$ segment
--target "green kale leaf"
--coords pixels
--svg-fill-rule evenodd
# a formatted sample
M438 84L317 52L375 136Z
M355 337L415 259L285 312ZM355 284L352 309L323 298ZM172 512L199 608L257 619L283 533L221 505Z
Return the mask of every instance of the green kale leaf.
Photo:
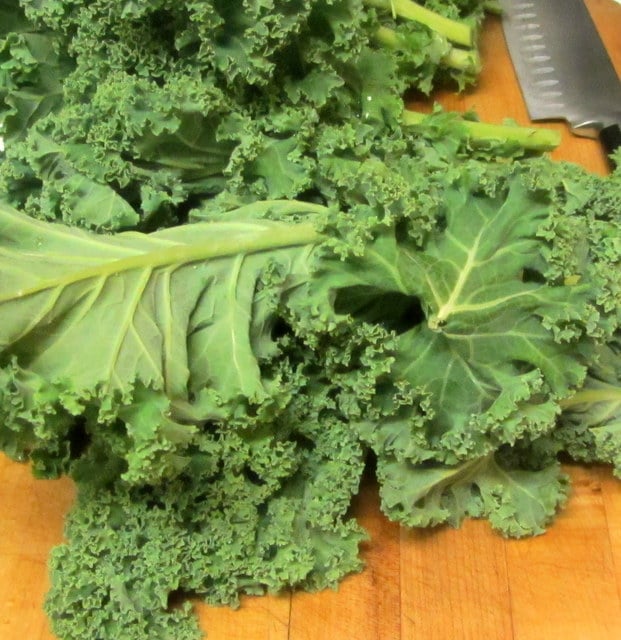
M221 414L223 405L240 401L258 406L279 393L273 382L264 379L259 361L274 352L271 330L280 298L298 275L306 274L309 250L320 238L311 222L294 224L264 220L236 220L181 226L148 235L129 233L112 236L89 234L81 230L34 220L4 205L0 207L1 256L0 261L0 305L4 319L0 333L0 348L5 374L15 381L2 391L3 440L9 442L12 430L22 439L16 418L40 416L42 430L48 414L79 415L91 413L92 420L106 424L116 419L118 408L123 405L131 437L139 444L142 423L152 437L186 446L192 439L192 427L177 424L169 403L202 405L201 419ZM161 392L163 401L143 418L135 398L141 387ZM301 203L264 203L262 207L315 213L324 209ZM86 358L81 350L86 336L95 336ZM130 466L145 464L139 452Z
M585 382L581 389L561 403L563 411L561 415L559 428L554 434L557 446L578 461L604 463L613 465L615 474L621 478L621 342L618 336L609 342L601 346L590 368Z
M376 453L384 508L390 516L411 524L417 521L418 507L434 521L458 522L466 515L485 515L508 536L541 532L566 494L566 482L549 458L523 470L509 463L511 450L554 432L563 401L581 387L596 349L596 342L617 311L604 312L600 287L587 268L573 278L558 278L554 256L566 254L569 238L560 228L565 225L573 230L574 250L595 255L599 248L583 246L591 241L589 216L562 218L550 194L528 188L529 176L508 174L488 183L458 181L443 192L443 202L436 211L436 226L425 234L421 246L403 217L368 220L366 241L350 241L326 271L312 282L313 303L396 332L390 378L418 407L418 412L397 412L384 419L372 415L356 425L362 437ZM542 487L533 504L525 499L530 491L516 491L517 483ZM546 238L550 224L556 224L560 239L558 245ZM444 504L442 508L431 508L434 499ZM425 503L424 487L428 487L430 503ZM421 489L412 500L412 485ZM447 497L458 490L459 500ZM398 392L394 387L389 395L393 400ZM433 476L443 478L438 488ZM378 394L377 404L388 402Z

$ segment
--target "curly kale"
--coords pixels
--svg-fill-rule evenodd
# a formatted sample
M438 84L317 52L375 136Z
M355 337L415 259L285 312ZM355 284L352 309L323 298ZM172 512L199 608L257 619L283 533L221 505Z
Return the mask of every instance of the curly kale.
M64 640L123 638L189 640L201 637L187 599L236 605L240 595L335 586L347 573L362 570L358 549L366 534L349 513L366 464L374 463L384 513L408 526L458 525L466 517L486 518L501 534L516 537L543 533L570 491L558 457L607 462L620 472L619 398L621 309L621 172L605 179L547 159L514 160L528 151L513 125L489 131L483 123L445 113L404 115L403 91L413 86L424 92L448 76L462 85L477 74L476 33L484 3L473 0L415 3L407 0L225 0L157 1L0 0L0 121L5 144L0 169L0 448L42 477L71 476L79 495L67 522L66 541L51 554L52 586L46 605L55 633ZM536 152L549 147L551 138L527 133Z
M393 16L391 11L360 0L198 1L176 3L165 0L120 3L101 0L95 2L3 0L0 9L10 17L0 27L0 115L7 152L0 168L0 187L7 201L36 217L61 220L101 230L115 230L137 226L147 230L184 221L189 209L225 190L254 198L295 198L314 188L318 162L316 138L325 126L356 122L380 140L399 124L404 108L403 93L412 86L428 91L449 59L445 38L422 23ZM378 36L380 25L384 36L389 28L408 41L396 44ZM463 83L476 77L477 69L451 70ZM480 7L471 7L470 24L477 24L482 12ZM450 2L442 9L455 13Z
M370 452L374 453L384 512L409 526L456 525L465 517L486 517L503 535L520 536L542 533L566 498L568 487L555 456L562 450L583 458L618 462L614 410L583 410L601 381L615 401L614 337L619 328L619 293L614 276L619 266L616 196L604 201L594 187L616 183L577 172L574 183L550 162L489 166L476 161L463 164L461 174L430 171L425 192L406 180L417 161L404 162L401 176L382 182L383 161L331 155L323 171L326 193L343 208L288 200L254 202L234 209L196 211L198 221L146 234L133 232L105 235L29 217L5 205L0 208L1 355L0 444L12 456L31 460L39 476L71 475L81 494L70 520L67 544L56 551L48 610L59 635L67 639L127 630L134 638L170 633L181 613L167 606L172 593L197 594L211 602L234 602L239 594L334 585L344 574L361 568L356 551L363 534L347 513ZM186 620L183 632L192 637L194 625ZM90 346L88 358L81 356L86 335Z

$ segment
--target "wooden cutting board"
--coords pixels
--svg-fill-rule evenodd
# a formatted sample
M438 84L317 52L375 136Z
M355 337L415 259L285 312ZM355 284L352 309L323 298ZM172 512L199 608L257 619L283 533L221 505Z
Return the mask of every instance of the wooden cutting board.
M567 467L573 481L573 492L567 507L546 535L526 540L505 540L491 532L486 522L468 521L459 531L446 528L422 531L405 531L380 515L376 486L367 482L356 502L355 512L372 537L361 550L368 567L363 573L345 579L338 591L243 599L240 610L196 605L209 640L596 640L621 639L621 482L612 478L609 468L576 466ZM46 562L50 548L62 540L62 522L75 494L70 480L34 481L27 467L0 457L0 640L54 640L41 607L48 584ZM499 122L508 116L525 125L529 122L506 51L499 20L491 17L485 26L482 48L484 70L477 88L461 96L439 94L433 97L450 109L475 109L483 119ZM621 6L613 0L588 0L588 6L621 74ZM564 124L554 124L564 137L553 157L573 161L603 175L607 170L604 156L594 141L572 137ZM418 108L430 108L430 103L418 104Z

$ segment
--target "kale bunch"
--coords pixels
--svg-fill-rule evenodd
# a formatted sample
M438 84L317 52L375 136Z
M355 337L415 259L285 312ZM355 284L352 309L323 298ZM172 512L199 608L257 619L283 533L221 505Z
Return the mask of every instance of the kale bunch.
M373 464L385 514L409 526L457 525L466 517L486 518L504 536L541 534L570 490L558 457L609 462L621 473L619 414L621 171L605 179L547 159L514 160L525 148L509 131L478 146L467 137L479 124L436 112L428 120L404 114L403 92L410 86L426 92L446 74L464 84L477 72L474 36L484 4L470 0L418 4L404 0L257 0L154 1L0 0L0 119L5 144L0 169L0 448L16 460L29 461L37 477L71 476L79 494L67 524L67 542L52 552L52 587L46 604L55 632L63 639L194 639L201 635L182 597L196 595L212 603L237 604L240 595L334 586L345 574L362 569L357 549L365 534L349 512L366 465Z
M0 188L6 201L34 216L107 231L135 227L147 230L185 221L189 209L223 191L251 199L299 197L316 186L317 140L326 126L362 126L361 136L381 139L400 127L405 90L416 86L427 92L447 68L448 52L455 48L445 36L421 22L393 15L391 4L361 0L199 0L187 2L98 0L94 2L6 0L0 2L0 118L6 149L0 171ZM474 46L474 28L482 16L481 5L468 6L467 22L445 19L449 26L457 24L459 37ZM463 84L475 78L478 68L463 64L452 72ZM453 4L447 2L442 11L461 17ZM400 44L393 39L406 35L408 40ZM457 47L469 56L472 48Z
M295 200L261 200L230 210L199 209L193 222L149 233L98 234L70 226L37 220L4 204L0 209L0 313L0 446L13 457L31 461L38 476L71 475L78 487L78 500L68 523L68 541L52 554L53 585L47 608L60 638L103 637L199 637L192 618L169 602L180 594L196 594L210 602L235 604L240 594L323 588L361 567L357 547L365 536L348 511L369 458L374 459L384 513L408 526L457 525L466 517L485 517L501 534L520 537L544 532L570 489L558 461L558 453L619 464L618 434L619 238L619 176L600 178L547 160L491 166L471 159L459 173L428 170L425 192L406 181L416 162L404 163L400 180L381 182L374 173L386 166L376 158L331 157L325 189L343 207ZM431 165L418 159L418 171Z

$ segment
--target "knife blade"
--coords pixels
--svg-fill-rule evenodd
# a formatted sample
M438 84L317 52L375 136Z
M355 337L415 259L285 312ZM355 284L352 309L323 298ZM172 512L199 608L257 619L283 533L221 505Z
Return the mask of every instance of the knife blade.
M621 83L589 12L582 0L501 0L503 30L510 55L530 117L533 121L565 119L574 134L599 138L608 156L621 145Z

